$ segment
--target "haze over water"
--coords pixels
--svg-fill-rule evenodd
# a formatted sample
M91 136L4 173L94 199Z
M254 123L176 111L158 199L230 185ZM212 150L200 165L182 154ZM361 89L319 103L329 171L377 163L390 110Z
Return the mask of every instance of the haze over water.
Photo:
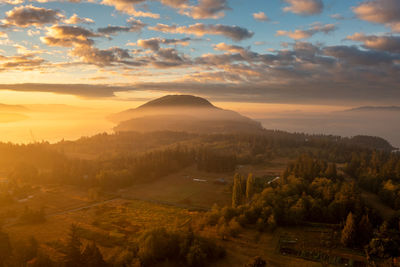
M316 106L244 103L240 104L225 102L214 102L215 106L234 110L261 122L265 129L277 129L292 132L301 132L313 134L329 134L345 136L364 135L370 135L383 137L396 147L400 147L400 119L399 112L341 112L348 107L326 106ZM116 124L106 118L110 115L126 108L134 108L145 102L137 101L121 101L106 108L62 105L23 105L28 109L18 114L23 117L11 122L0 122L0 141L7 142L26 143L46 141L53 143L62 140L76 140L83 136L90 136L101 133L113 133Z

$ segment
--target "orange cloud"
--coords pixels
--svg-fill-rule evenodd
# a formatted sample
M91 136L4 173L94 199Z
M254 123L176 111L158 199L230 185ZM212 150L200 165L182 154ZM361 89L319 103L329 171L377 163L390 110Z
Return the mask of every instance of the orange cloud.
M373 0L364 2L357 6L353 8L353 12L357 15L357 17L363 20L375 23L384 24L389 27L395 32L400 32L400 2L397 0Z
M347 40L362 42L365 48L366 48L394 53L399 53L400 55L400 37L398 36L382 36L370 35L366 35L362 33L356 33L350 36L347 36Z
M265 13L263 12L259 12L257 13L253 13L253 18L256 20L266 22L264 21L269 21L269 19Z
M306 39L311 37L315 34L321 32L327 34L335 30L336 30L336 26L334 24L330 24L322 25L318 24L306 30L300 30L298 29L294 31L290 31L278 30L276 33L277 36L286 36L295 40Z
M24 6L16 7L10 11L6 12L6 17L1 21L7 26L11 26L24 27L34 26L38 27L42 26L46 24L50 24L57 23L64 16L57 11L50 9L35 7L31 5Z
M324 6L322 0L283 0L289 4L290 5L282 9L286 12L291 12L296 14L305 15L311 15L318 14L322 12Z

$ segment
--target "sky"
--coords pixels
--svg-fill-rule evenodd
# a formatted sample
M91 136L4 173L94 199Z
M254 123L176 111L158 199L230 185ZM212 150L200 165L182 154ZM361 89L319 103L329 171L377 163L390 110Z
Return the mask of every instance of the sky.
M400 1L396 0L267 0L152 0L73 0L69 1L47 0L0 0L0 97L15 102L32 102L35 98L31 92L36 92L41 101L61 101L83 99L96 103L103 99L124 101L145 99L152 95L171 93L188 93L204 96L221 102L272 103L306 105L356 106L369 104L390 105L398 103L400 98ZM12 98L13 92L23 92ZM62 95L54 98L53 94Z

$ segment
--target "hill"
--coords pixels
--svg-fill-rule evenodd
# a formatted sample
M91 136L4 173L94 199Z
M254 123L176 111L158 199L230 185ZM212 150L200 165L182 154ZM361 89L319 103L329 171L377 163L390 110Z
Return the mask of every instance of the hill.
M115 128L116 132L127 131L150 132L155 131L182 131L198 133L222 133L245 132L259 132L263 130L261 124L236 112L219 108L211 104L207 99L189 95L168 95L151 101L134 109L130 109L110 116L110 120L119 124Z
M360 135L358 135L351 138L350 137L350 142L354 145L371 149L382 150L391 151L395 149L388 141L380 137L372 136Z

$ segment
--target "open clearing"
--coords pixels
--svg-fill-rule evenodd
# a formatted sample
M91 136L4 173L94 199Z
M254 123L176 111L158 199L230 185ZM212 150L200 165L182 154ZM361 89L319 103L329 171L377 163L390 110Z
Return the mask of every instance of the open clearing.
M234 173L210 173L198 170L193 166L182 171L159 179L151 183L136 185L120 191L121 197L131 199L138 199L152 201L157 201L161 203L167 203L176 204L177 206L193 208L208 209L214 204L221 206L231 205L231 185L233 181ZM283 170L286 165L286 161L280 160L271 163L269 167L244 165L238 167L237 172L246 176L250 173L257 177L264 176L269 176L273 177L279 175ZM222 179L227 183L221 184L217 183L217 179ZM205 181L193 181L196 179Z

